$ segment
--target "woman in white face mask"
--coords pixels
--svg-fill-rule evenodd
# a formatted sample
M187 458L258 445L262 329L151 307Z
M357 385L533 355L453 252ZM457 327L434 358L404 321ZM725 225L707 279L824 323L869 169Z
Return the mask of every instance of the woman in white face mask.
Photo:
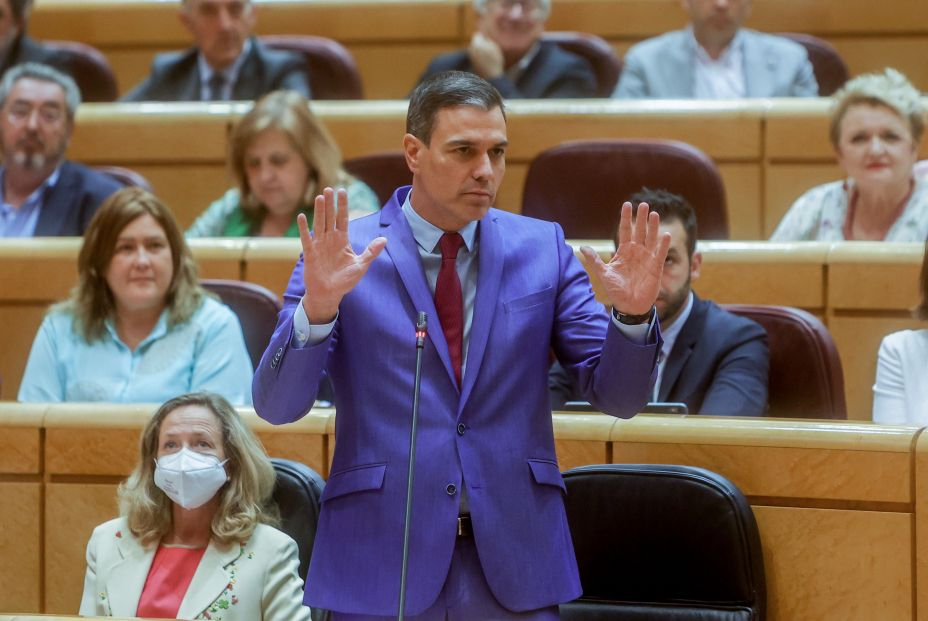
M310 621L310 609L302 605L302 582L298 575L298 554L295 542L287 535L268 525L274 519L265 512L276 481L273 468L257 440L224 398L208 393L194 393L174 398L160 407L142 431L140 461L126 482L118 490L122 516L96 527L87 547L87 566L80 615L236 621Z

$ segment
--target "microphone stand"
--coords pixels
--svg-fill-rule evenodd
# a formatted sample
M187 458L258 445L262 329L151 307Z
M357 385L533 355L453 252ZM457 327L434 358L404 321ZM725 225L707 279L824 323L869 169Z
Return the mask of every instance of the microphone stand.
M405 511L402 562L397 621L404 621L408 566L409 544L415 459L421 375L422 353L427 333L427 314L419 310L416 325L416 366L414 386L413 406L409 448L409 460L407 482L407 491Z

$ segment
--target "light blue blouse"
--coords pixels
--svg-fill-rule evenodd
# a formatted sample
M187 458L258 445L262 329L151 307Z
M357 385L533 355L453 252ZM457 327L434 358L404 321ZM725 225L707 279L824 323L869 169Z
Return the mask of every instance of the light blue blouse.
M99 401L160 403L184 393L204 390L220 394L234 404L250 404L253 371L238 319L229 308L211 298L207 298L189 321L167 330L167 310L163 312L151 334L133 351L120 340L112 322L108 321L102 338L88 344L74 329L73 314L64 310L51 311L43 320L33 344L17 398L24 402Z

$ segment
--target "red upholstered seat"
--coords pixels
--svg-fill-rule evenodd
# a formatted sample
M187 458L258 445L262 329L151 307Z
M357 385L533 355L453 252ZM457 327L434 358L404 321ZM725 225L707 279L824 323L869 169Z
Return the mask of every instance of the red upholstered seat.
M359 71L353 57L347 49L336 41L323 37L307 35L267 35L260 37L261 42L271 48L294 52L302 55L306 61L306 70L313 100L350 100L363 98L363 90Z
M676 141L611 139L603 140L567 142L538 154L530 165L524 186L522 214L560 223L569 239L614 239L621 204L643 188L664 189L684 196L696 210L700 239L728 239L727 211L724 186L718 169L707 155L691 145Z
M343 165L346 171L363 181L372 188L380 200L381 205L387 202L396 188L412 184L412 173L407 166L404 154L400 152L384 152L352 158L344 161Z
M598 36L582 32L560 31L558 32L546 32L542 34L542 40L556 43L561 48L584 58L589 62L597 78L597 97L609 98L616 87L621 72L622 62L608 42Z
M752 319L764 327L767 332L770 355L769 386L769 416L777 417L843 419L847 418L842 365L832 337L822 322L808 312L796 308L781 306L727 304L722 306L728 311Z
M254 367L256 368L270 340L277 322L277 316L282 306L279 298L267 289L257 284L241 281L217 279L203 279L200 284L207 290L217 295L221 301L233 310L241 323L246 345Z
M830 96L839 89L849 78L848 68L837 50L828 42L815 36L801 33L791 33L785 32L776 34L791 39L806 48L819 88L819 96Z
M97 49L89 45L75 41L53 40L46 40L41 42L49 48L56 50L65 59L69 69L69 73L75 81L81 92L81 99L85 102L111 102L116 100L118 96L118 89L115 74L107 58Z

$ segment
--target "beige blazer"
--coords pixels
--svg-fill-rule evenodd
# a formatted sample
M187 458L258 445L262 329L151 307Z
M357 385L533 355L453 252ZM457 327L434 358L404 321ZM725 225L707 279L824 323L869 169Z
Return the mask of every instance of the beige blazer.
M298 575L298 554L296 544L289 536L270 526L260 524L245 544L222 547L210 543L202 558L178 611L178 619L204 619L216 621L310 621L310 609L302 605L303 585ZM96 527L87 546L87 568L80 610L82 616L133 617L157 547L144 548L131 533L124 518L117 518Z

